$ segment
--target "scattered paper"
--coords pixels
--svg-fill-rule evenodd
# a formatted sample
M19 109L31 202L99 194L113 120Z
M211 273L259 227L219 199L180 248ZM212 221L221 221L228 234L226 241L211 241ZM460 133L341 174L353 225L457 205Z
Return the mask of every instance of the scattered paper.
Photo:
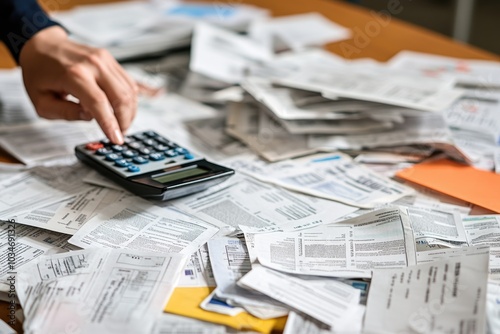
M261 265L277 270L293 274L300 274L333 277L361 277L370 278L375 268L400 268L416 264L415 242L407 215L398 208L386 208L344 221L296 232L254 234L254 251Z
M102 210L75 233L69 241L72 244L85 249L93 247L108 248L124 248L143 251L167 253L181 253L189 255L193 253L210 239L219 229L198 219L171 208L161 208L137 197L131 197L126 200L108 207Z
M248 226L260 231L274 231L278 230L289 231L303 229L332 222L339 218L357 210L357 208L334 202L292 192L285 189L261 182L244 176L237 175L220 187L212 189L190 197L172 202L175 206L219 227L230 226L237 228L241 226Z
M467 328L473 332L484 333L486 320L486 294L488 275L488 251L473 249L464 256L443 259L438 261L400 269L393 269L375 270L370 289L364 325L364 332L368 333L407 332L426 333L437 332L459 332Z
M278 185L288 189L323 198L328 199L363 208L371 208L394 201L400 198L411 194L413 190L382 176L376 174L365 167L354 163L349 157L343 154L338 153L329 155L316 156L293 160L289 160L273 164L269 164L253 159L237 157L229 161L231 166L260 180Z
M314 318L335 329L335 322L355 311L359 302L360 291L346 284L331 279L309 280L286 275L263 267L258 267L253 269L238 282L240 286L260 292Z
M172 292L179 277L180 270L185 265L185 256L165 253L147 253L128 250L99 250L93 249L49 256L42 256L25 271L19 273L16 284L19 298L25 315L23 327L28 332L34 331L48 333L56 333L72 328L82 333L110 332L131 333L150 333L155 321L161 314L161 308Z

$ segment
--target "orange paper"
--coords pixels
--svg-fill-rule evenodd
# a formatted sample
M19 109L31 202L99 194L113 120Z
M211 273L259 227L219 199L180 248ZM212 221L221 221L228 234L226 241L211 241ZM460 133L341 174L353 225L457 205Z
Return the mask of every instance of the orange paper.
M479 170L473 167L457 163L446 159L432 161L419 164L399 172L397 176L401 178L448 195L477 205L500 214L500 174Z

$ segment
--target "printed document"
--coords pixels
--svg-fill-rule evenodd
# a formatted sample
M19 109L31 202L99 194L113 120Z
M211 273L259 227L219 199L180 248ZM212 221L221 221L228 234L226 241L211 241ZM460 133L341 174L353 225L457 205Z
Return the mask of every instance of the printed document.
M160 208L143 199L134 196L108 207L93 218L77 231L69 241L72 244L85 249L94 247L107 248L124 248L143 251L169 253L181 253L190 255L197 250L218 232L218 228L170 207Z
M412 189L373 172L369 169L353 162L351 158L344 154L337 153L328 155L317 156L285 161L273 164L266 164L265 162L247 157L237 157L228 161L233 168L250 175L262 181L278 185L288 189L362 208L373 208L396 200L413 193Z
M81 333L150 333L155 321L162 314L162 308L172 292L179 277L180 272L185 263L185 256L165 253L149 253L127 250L92 249L41 257L34 263L19 273L16 285L20 301L25 315L24 328L27 332L54 333L64 332L69 328L77 329Z
M243 307L250 313L258 318L267 319L285 316L288 314L288 309L284 308L281 304L268 297L257 292L246 290L236 284L238 280L246 274L252 269L249 256L245 242L237 238L217 238L209 240L208 245L211 261L212 268L217 285L215 292L216 297L226 300L231 305L239 305Z
M189 212L201 219L219 227L230 226L237 228L242 225L254 228L258 231L292 231L330 223L343 216L354 212L358 208L339 203L292 192L282 188L240 175L237 175L223 184L223 188L213 189L182 199L173 202L181 211Z
M351 66L328 67L317 65L302 68L298 71L286 77L273 79L275 83L289 87L329 94L340 97L383 103L413 109L438 112L449 106L464 93L463 90L450 87L451 80L439 79L421 76L417 78L411 77L406 74L386 69L370 69Z
M490 246L490 264L489 266L491 277L500 280L500 215L486 215L484 216L468 216L463 218L463 222L467 236L468 243L472 246Z
M302 312L335 329L336 322L343 318L356 311L360 296L360 290L354 288L344 283L331 279L323 279L309 280L291 276L263 267L258 267L253 269L238 282L240 286L260 292L290 307L295 310Z
M230 31L204 23L198 23L195 28L193 34L190 65L190 70L218 80L230 83L237 83L245 77L246 72L250 65L271 60L272 56L271 51L247 37L242 36Z
M293 274L300 274L333 277L347 277L370 278L374 268L400 268L416 264L415 253L415 242L407 214L398 208L384 208L355 218L296 232L264 233L254 234L255 244L253 249L256 253L259 262L266 267Z
M485 333L486 313L486 298L488 275L488 250L479 250L472 248L467 254L457 257L446 258L438 261L400 269L393 269L375 270L372 279L366 312L364 332L369 333L459 333L463 332L478 333Z
M466 236L461 217L459 211L451 211L436 209L431 209L415 206L407 207L407 212L416 238L427 237L432 237L455 242L467 242Z

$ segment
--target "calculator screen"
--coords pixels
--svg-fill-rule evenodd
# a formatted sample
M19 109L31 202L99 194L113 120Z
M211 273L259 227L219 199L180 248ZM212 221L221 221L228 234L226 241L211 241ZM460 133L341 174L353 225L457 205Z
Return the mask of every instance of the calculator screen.
M152 178L156 181L162 183L167 183L189 177L201 175L206 174L210 171L197 167L195 168L183 169L179 171L161 175L153 176Z

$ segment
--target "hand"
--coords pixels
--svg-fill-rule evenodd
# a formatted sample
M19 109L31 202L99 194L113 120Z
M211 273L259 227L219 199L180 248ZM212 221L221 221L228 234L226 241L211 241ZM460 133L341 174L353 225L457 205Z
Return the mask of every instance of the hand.
M115 144L123 144L123 132L127 130L136 114L138 88L136 84L106 50L94 48L78 44L69 40L65 31L60 27L50 27L39 32L24 45L20 55L20 64L22 68L25 87L39 115L47 119L88 120L95 118L107 137ZM69 95L76 97L80 103L71 102L67 99Z

